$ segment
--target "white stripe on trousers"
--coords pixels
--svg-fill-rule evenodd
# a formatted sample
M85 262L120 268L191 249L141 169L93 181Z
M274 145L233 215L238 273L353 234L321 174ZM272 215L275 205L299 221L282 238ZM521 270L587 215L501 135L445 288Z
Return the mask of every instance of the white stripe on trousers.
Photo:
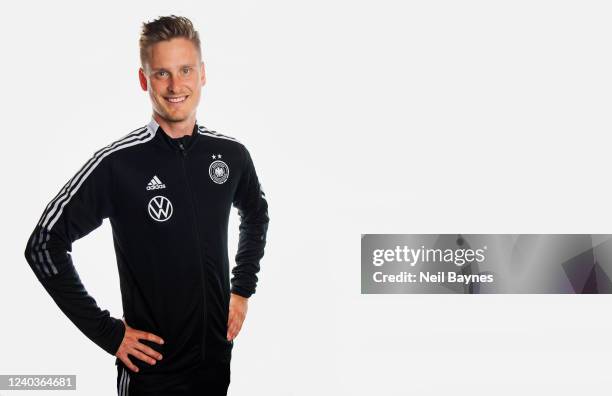
M122 367L122 372L120 381L118 387L118 396L128 396L129 394L129 390L130 376L125 367Z

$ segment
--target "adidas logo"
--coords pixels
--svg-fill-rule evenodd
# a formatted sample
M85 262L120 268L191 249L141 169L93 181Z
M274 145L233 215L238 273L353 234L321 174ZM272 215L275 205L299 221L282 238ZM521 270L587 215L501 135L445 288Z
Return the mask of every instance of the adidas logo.
M147 190L151 190L162 189L166 188L165 184L163 184L159 178L155 175L148 184L146 188Z

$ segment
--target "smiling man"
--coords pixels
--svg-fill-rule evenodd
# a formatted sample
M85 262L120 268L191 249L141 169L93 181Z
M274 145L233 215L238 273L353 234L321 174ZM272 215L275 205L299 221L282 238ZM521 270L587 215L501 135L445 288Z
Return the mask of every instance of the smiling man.
M263 256L269 219L267 201L258 179L250 153L242 143L233 137L210 130L195 119L201 91L206 81L198 33L187 18L171 15L144 24L140 40L139 86L150 95L153 111L150 122L97 151L47 205L26 246L25 257L39 280L65 314L83 333L107 352L116 356L118 395L226 395L230 380L230 363L234 340L240 331L246 315L248 299L255 291L260 260ZM101 225L104 218L110 219L119 274L124 314L121 320L111 317L108 311L100 309L81 282L70 256L72 243ZM239 244L231 279L227 246L228 218L233 205L240 215Z

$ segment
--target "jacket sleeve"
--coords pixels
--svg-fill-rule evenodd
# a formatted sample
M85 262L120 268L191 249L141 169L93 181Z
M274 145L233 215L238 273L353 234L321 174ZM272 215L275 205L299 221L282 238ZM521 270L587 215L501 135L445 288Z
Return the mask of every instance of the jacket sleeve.
M233 204L237 209L240 217L239 240L236 258L236 264L232 270L231 292L247 298L256 292L257 274L260 269L259 263L264 254L264 248L266 244L266 237L269 220L267 200L259 182L252 159L247 149L243 146L245 170L240 179Z
M101 225L104 218L109 217L112 213L112 180L110 167L102 152L98 152L75 174L48 204L28 240L25 252L25 258L40 282L64 314L90 339L107 352L114 355L122 341L125 331L125 327L122 321L111 317L109 311L100 309L93 297L89 295L81 281L71 259L72 243Z

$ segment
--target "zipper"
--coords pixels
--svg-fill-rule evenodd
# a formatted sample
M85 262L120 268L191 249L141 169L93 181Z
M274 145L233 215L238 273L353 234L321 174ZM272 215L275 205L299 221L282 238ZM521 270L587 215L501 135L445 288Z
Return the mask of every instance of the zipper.
M192 217L193 221L193 225L198 245L198 254L200 261L201 273L203 285L202 291L203 297L204 322L203 323L203 335L201 351L202 351L202 360L205 360L207 325L207 303L206 294L207 286L205 272L205 264L202 255L201 249L202 245L197 224L197 214L195 202L189 176L186 165L187 152L182 142L179 142L180 151L182 155L181 160L182 165L186 182L189 192L193 215Z

